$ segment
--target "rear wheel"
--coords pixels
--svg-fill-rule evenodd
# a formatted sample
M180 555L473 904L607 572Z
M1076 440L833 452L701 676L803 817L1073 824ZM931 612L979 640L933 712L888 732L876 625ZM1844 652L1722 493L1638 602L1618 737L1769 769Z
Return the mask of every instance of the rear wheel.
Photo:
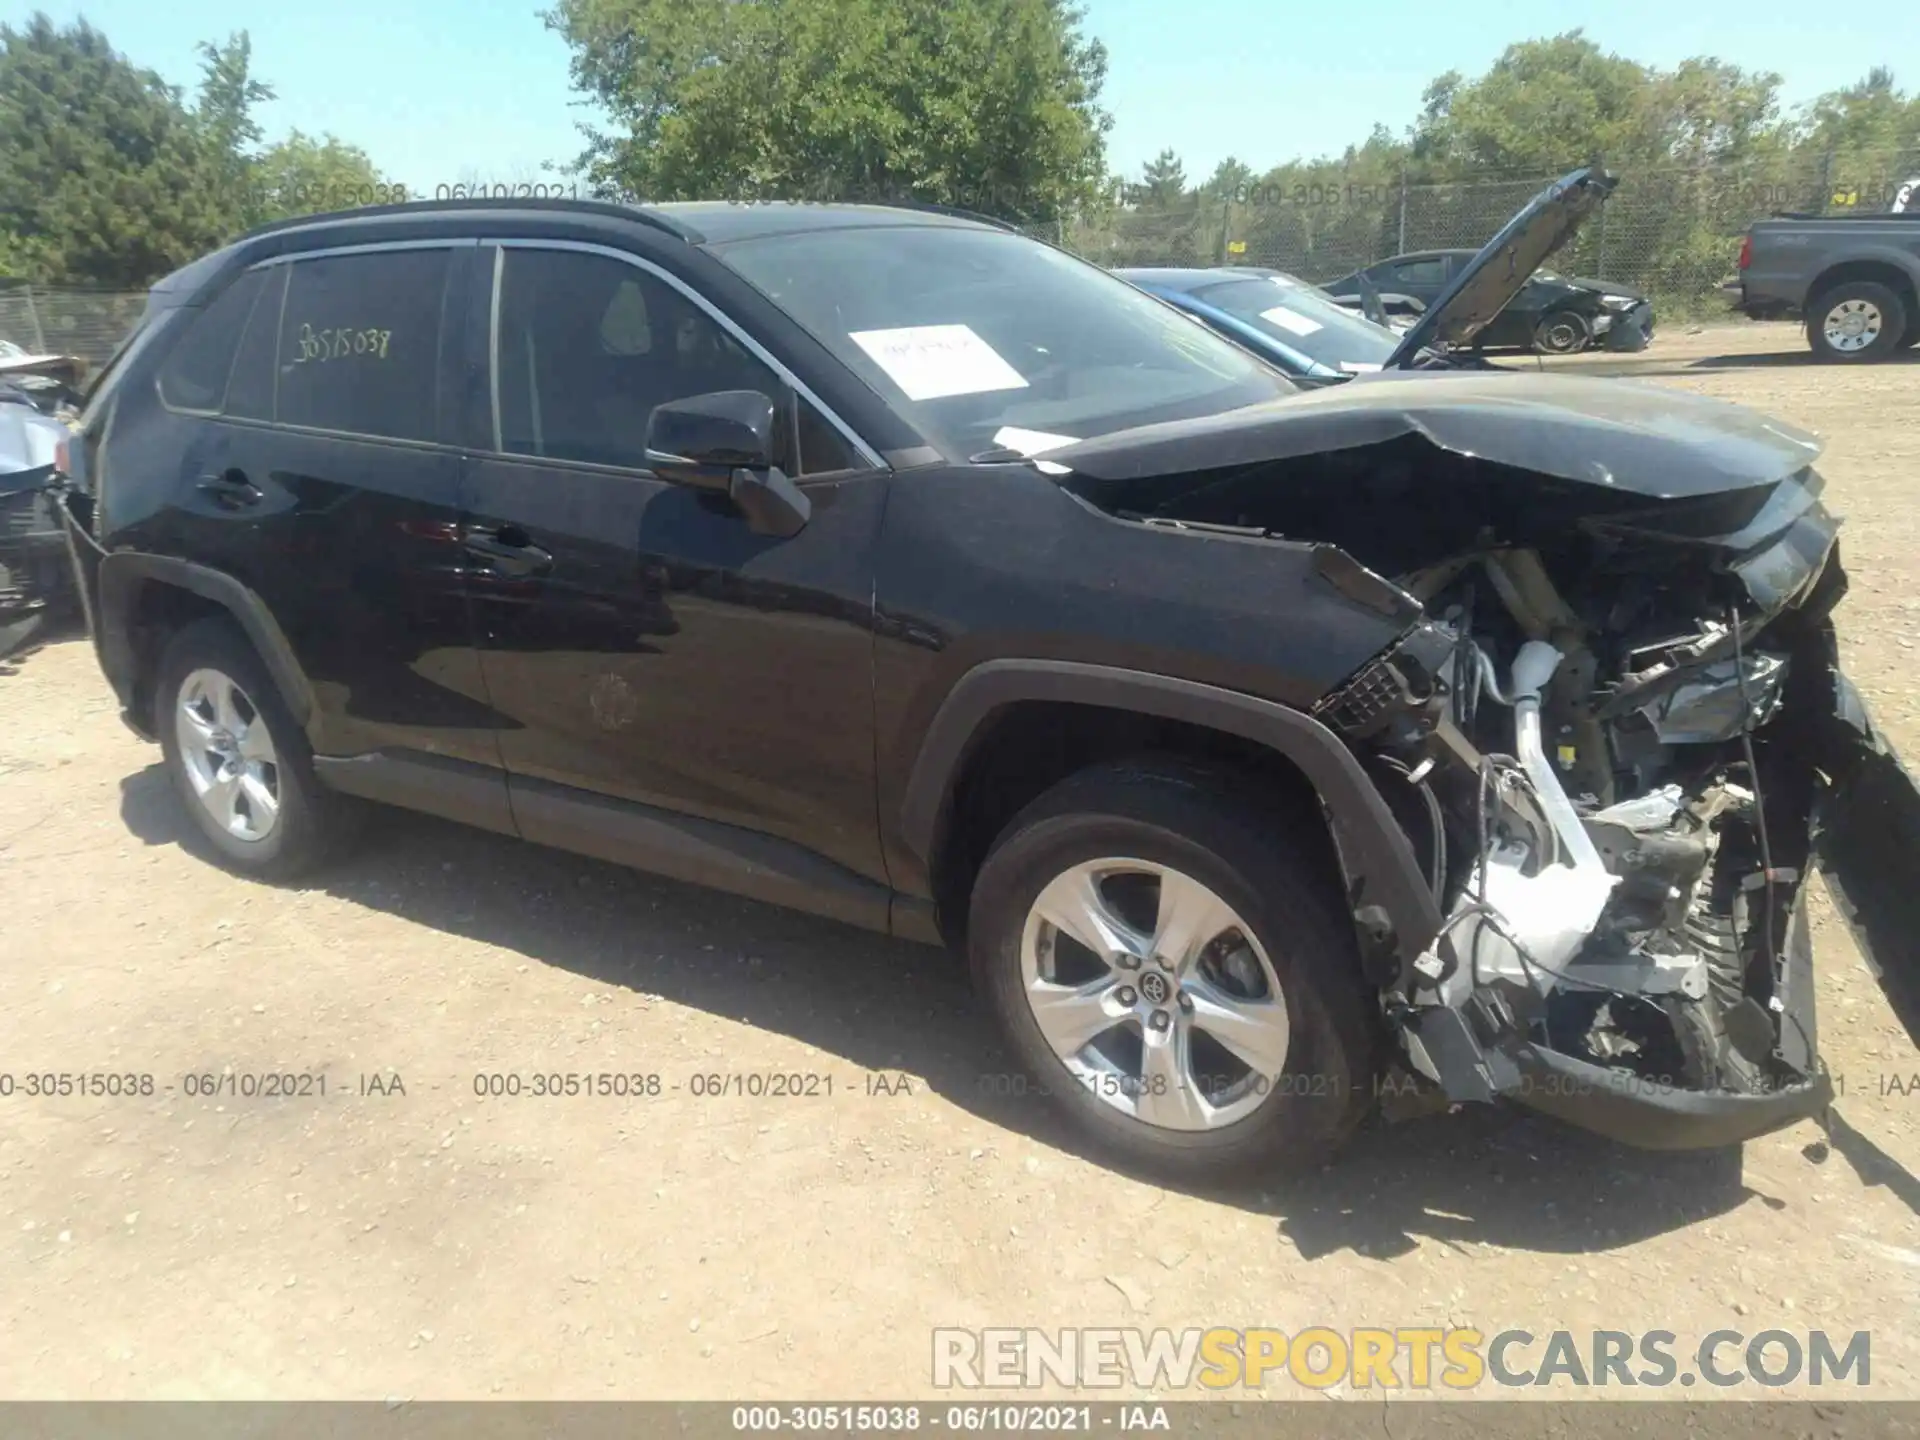
M1876 281L1847 281L1825 291L1808 307L1807 330L1810 347L1818 360L1841 363L1862 363L1884 360L1901 347L1909 327L1908 308L1899 293Z
M222 618L190 624L171 639L162 659L156 697L156 725L167 769L187 813L230 869L269 880L289 878L325 857L345 835L353 812L349 801L324 788L313 774L310 749L254 651L236 627Z
M1371 1103L1374 1025L1336 875L1310 836L1286 833L1288 810L1264 809L1242 797L1228 778L1168 762L1100 767L1063 780L1014 819L989 853L974 887L970 932L975 976L1022 1068L1094 1144L1129 1165L1188 1181L1311 1166L1323 1160L1356 1126Z

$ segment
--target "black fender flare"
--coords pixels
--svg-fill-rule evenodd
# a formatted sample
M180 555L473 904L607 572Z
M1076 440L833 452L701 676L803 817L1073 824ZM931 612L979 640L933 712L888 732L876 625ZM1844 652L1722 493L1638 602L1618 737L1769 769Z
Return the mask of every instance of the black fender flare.
M296 723L305 730L315 710L313 691L282 629L261 597L230 574L178 558L127 551L105 553L99 564L96 623L102 667L110 677L125 677L115 683L124 704L130 705L137 662L132 635L138 623L137 600L142 585L153 581L185 590L220 607L234 619L262 659L282 699Z
M900 840L924 864L931 865L947 815L953 779L992 713L1012 703L1032 701L1085 704L1180 721L1240 736L1270 748L1294 763L1317 793L1328 816L1355 913L1377 906L1391 926L1391 945L1404 967L1420 956L1438 932L1443 919L1412 845L1358 759L1333 731L1305 713L1259 697L1198 682L1125 669L1065 661L1004 659L984 662L963 675L944 699L926 730L907 781L900 812Z

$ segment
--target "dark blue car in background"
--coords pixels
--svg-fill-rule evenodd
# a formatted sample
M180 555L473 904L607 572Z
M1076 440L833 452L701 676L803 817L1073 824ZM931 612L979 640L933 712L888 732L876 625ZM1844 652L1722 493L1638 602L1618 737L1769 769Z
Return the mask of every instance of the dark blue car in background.
M1482 348L1508 342L1512 314L1530 311L1546 259L1569 243L1582 223L1604 203L1617 181L1595 166L1572 171L1538 194L1477 252L1449 257L1438 292L1414 300L1418 314L1404 325L1391 318L1384 296L1364 270L1351 277L1352 296L1337 281L1327 290L1277 270L1251 267L1183 268L1121 268L1115 273L1266 359L1298 382L1316 387L1383 370L1500 369L1477 356ZM1644 349L1651 332L1651 308L1643 299L1616 296L1625 306L1605 327L1608 349ZM1568 353L1603 331L1597 321L1581 331L1582 340L1536 347Z
M1248 267L1213 268L1128 268L1114 273L1202 321L1217 332L1254 351L1304 384L1327 384L1384 368L1400 346L1403 333L1344 310L1317 288L1277 270Z

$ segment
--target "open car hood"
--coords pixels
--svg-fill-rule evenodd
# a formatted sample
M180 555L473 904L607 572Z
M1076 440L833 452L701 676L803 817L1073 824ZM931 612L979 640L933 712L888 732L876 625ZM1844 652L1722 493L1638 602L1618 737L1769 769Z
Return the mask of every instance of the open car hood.
M1364 447L1415 434L1444 450L1550 476L1656 499L1676 499L1772 484L1811 465L1823 447L1816 436L1746 407L1641 382L1567 375L1462 370L1362 375L1345 384L1242 409L1122 431L1047 451L1047 461L1099 481L1126 481Z
M1597 167L1586 167L1568 173L1537 195L1488 242L1411 328L1385 367L1404 368L1426 347L1441 343L1458 346L1471 340L1501 312L1551 254L1563 247L1612 191L1618 180Z

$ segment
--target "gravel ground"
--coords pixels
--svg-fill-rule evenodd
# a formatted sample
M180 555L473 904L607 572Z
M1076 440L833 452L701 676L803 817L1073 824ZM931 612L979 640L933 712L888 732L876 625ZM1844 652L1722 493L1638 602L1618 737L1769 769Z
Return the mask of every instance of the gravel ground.
M1811 1123L1730 1152L1647 1156L1501 1111L1371 1128L1331 1170L1267 1192L1194 1195L1138 1183L1080 1158L1036 1105L996 1092L1001 1059L949 956L393 811L355 857L303 889L251 885L211 866L188 841L152 749L123 730L87 643L69 638L0 668L0 1071L153 1074L153 1095L0 1100L0 1397L896 1397L930 1394L931 1326L1445 1326L1530 1329L1873 1331L1872 1397L1920 1399L1920 1342L1910 1328L1920 1284L1920 1061L1822 895L1815 913L1823 1046L1844 1090L1830 1139ZM1896 743L1920 756L1915 484L1920 482L1920 358L1864 369L1814 367L1789 327L1749 326L1664 335L1647 355L1567 361L1740 400L1820 431L1854 585L1841 613L1848 665ZM475 1075L549 1071L659 1075L656 1098L481 1098ZM820 1077L807 1097L698 1096L701 1077L766 1073ZM237 1093L259 1073L325 1077L289 1098Z

